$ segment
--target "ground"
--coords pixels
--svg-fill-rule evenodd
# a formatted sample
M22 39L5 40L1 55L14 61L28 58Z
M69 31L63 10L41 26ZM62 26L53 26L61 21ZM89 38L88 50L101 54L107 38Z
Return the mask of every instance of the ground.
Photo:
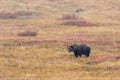
M0 18L0 80L63 80L116 80L120 80L120 76L119 72L120 68L120 25L119 19L120 21L119 15L119 0L106 0L106 3L102 0L101 1L93 0L93 3L88 0L76 2L72 5L71 0L65 0L68 1L67 5L64 1L52 0L45 0L47 1L41 0L36 0L29 2L26 0L22 1L18 0L9 0L4 1L0 1L1 6L0 7L1 11ZM73 8L76 4L78 9L80 4L82 5L83 13L79 14L80 19L90 22L98 25L91 26L87 25L88 26L68 25L61 25L59 19L63 14L72 12ZM92 51L91 52L91 57L87 58L83 56L80 58L75 58L73 54L67 52L67 46L75 43L80 44L85 43L91 46ZM19 36L18 34L24 31L32 31L37 32L37 36ZM37 14L32 16L25 13L28 12L31 14ZM14 18L12 18L5 15L7 13ZM61 4L61 6L57 6L57 3ZM26 12L22 14L16 12ZM64 7L66 12L62 11ZM101 10L104 10L99 13L97 13ZM107 5L102 6L103 3ZM38 18L35 16L39 14ZM55 1L52 4L51 1ZM84 6L83 3L87 3ZM45 16L48 15L50 16ZM56 5L56 9L55 8Z

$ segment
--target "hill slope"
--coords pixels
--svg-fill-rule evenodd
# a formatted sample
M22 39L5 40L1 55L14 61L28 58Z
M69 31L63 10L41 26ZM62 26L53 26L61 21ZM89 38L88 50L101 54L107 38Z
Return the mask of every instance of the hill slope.
M114 21L113 20L118 22L120 19L120 0L99 0L101 1L95 0L73 0L75 1L71 0L33 0L35 1L31 0L21 0L23 1L19 0L1 0L0 3L0 12L9 12L11 13L20 12L18 11L23 12L21 11L26 12L30 12L32 14L33 18L37 16L39 16L36 18L42 18L40 17L49 18L55 18L59 16L61 16L61 14L73 13L75 8L80 10L79 12L79 16L86 19L90 20L99 21L105 20L112 21L110 20ZM24 17L27 16L29 15L24 15ZM20 18L21 16L20 14L20 16L18 15ZM23 18L23 15L22 16Z

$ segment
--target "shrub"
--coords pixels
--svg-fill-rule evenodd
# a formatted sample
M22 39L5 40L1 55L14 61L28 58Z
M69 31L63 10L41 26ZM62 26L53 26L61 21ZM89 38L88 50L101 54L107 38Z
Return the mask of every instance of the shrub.
M0 18L4 19L11 18L16 18L16 16L11 13L1 12L0 13Z
M10 18L8 19L21 18L38 18L39 17L41 13L37 12L39 13L35 12L29 12L23 11L20 11L12 13L8 12L0 12L0 18L3 19L7 19Z
M76 26L94 26L96 25L90 22L78 20L63 20L61 24L63 25Z
M24 36L22 37L27 36L36 36L37 34L37 32L33 31L26 31L18 33L18 36Z
M70 19L76 19L76 16L73 14L63 14L61 19L63 20Z
M59 19L63 20L76 19L77 19L76 15L72 14L63 14L61 18Z
M75 26L95 26L95 24L91 22L86 21L83 19L82 18L78 18L78 15L72 14L64 14L64 16L63 14L61 18L59 18L59 20L61 25Z

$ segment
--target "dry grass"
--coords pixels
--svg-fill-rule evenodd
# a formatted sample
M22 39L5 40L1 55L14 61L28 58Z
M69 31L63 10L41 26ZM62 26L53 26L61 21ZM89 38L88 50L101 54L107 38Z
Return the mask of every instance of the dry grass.
M24 21L16 20L15 22L16 24L11 20L5 25L13 25L8 28L2 27L0 27L2 29L6 31L1 31L2 37L1 35L0 42L0 67L1 79L16 79L14 80L20 79L49 80L62 80L60 79L69 80L74 80L72 79L79 80L118 80L120 79L119 74L119 67L120 63L119 54L120 41L119 34L119 27L117 26L108 27L106 26L92 27L88 27L62 26L58 27L56 23L54 26L55 21L51 21L52 23L47 22L47 20L43 21L44 20L28 20ZM80 43L85 43L90 45L92 49L91 56L88 58L84 57L84 56L80 58L75 58L72 53L68 53L66 47L67 45L74 44L72 43L82 44ZM34 29L38 30L38 35L33 37L20 37L16 35L18 33L15 31L25 31L30 29L32 30ZM32 22L31 25L35 23L34 27L29 27L28 29L29 23L27 22ZM7 20L2 20L1 24L2 22L6 23ZM39 26L39 23L43 23L42 26ZM26 21L26 25L20 25L24 23ZM17 25L18 25L20 26L16 28L16 25ZM43 25L47 25L44 28ZM4 25L6 24L2 24L0 25ZM97 58L98 60L94 59ZM10 30L12 31L7 31ZM3 34L6 33L5 35Z
M1 6L0 7L1 11L10 12L13 14L18 12L21 11L26 12L30 9L29 13L30 12L41 13L42 11L43 15L39 15L45 18L27 18L27 19L19 17L20 18L8 19L9 18L4 19L0 19L0 75L0 80L120 80L120 76L119 72L120 68L120 55L119 57L120 51L120 25L119 19L119 15L116 20L113 20L107 17L106 17L109 13L110 15L108 16L113 16L116 14L110 14L110 12L114 12L114 9L116 9L120 1L116 0L112 1L110 0L106 0L107 4L106 2L102 0L99 1L95 0L91 1L87 0L82 1L74 0L73 6L71 0L67 0L68 2L67 3L59 0L59 1L56 0L55 2L51 3L52 0L45 1L43 0L37 1L39 0L30 0L29 5L27 1L27 0L22 1L18 0L7 0L5 1L0 1ZM100 26L95 26L91 27L89 26L85 27L83 24L81 27L76 26L63 25L59 25L58 17L61 17L61 14L64 14L63 7L67 11L69 12L66 13L73 12L68 10L70 9L74 10L73 9L72 7L76 5L78 8L80 7L86 11L88 12L84 12L78 17L81 17L88 21L92 21L92 22L97 24ZM67 53L67 45L75 44L74 43L78 44L85 43L91 46L92 50L91 55L88 59L84 55L80 58L75 58L73 54L74 53ZM37 36L31 37L24 37L18 36L18 33L24 32L25 31L37 31ZM109 10L110 4L111 6L116 7ZM101 12L98 10L104 10L102 9L106 10ZM61 4L61 6L57 5L55 4ZM119 11L115 10L117 12L115 13L119 13ZM26 16L25 12L24 14L20 14ZM50 15L46 17L46 14ZM9 1L11 3L8 5ZM52 18L50 17L54 17L54 19ZM90 6L93 5L94 3L94 6ZM105 4L107 5L102 5ZM22 9L21 7L22 4Z

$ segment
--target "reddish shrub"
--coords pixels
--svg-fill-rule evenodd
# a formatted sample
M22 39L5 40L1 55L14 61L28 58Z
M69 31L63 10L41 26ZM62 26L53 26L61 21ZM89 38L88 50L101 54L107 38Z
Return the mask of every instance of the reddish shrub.
M37 12L39 13L35 12L29 12L23 11L19 11L14 13L4 12L0 12L0 18L4 19L11 18L20 18L18 17L27 18L37 18L41 16L40 14L42 13Z
M0 12L0 18L6 19L7 18L16 18L16 16L15 16L11 13Z
M25 31L17 34L19 35L17 36L24 36L22 37L27 36L36 36L37 34L37 32L31 31Z
M91 22L86 21L82 19L79 19L77 15L73 14L64 14L64 16L63 14L61 18L59 18L60 22L60 24L64 25L75 26L95 26L95 24Z
M78 18L73 14L63 14L61 18L59 19L63 20L76 19Z
M63 20L62 22L62 26L63 25L76 26L94 26L96 25L90 22L77 20Z

